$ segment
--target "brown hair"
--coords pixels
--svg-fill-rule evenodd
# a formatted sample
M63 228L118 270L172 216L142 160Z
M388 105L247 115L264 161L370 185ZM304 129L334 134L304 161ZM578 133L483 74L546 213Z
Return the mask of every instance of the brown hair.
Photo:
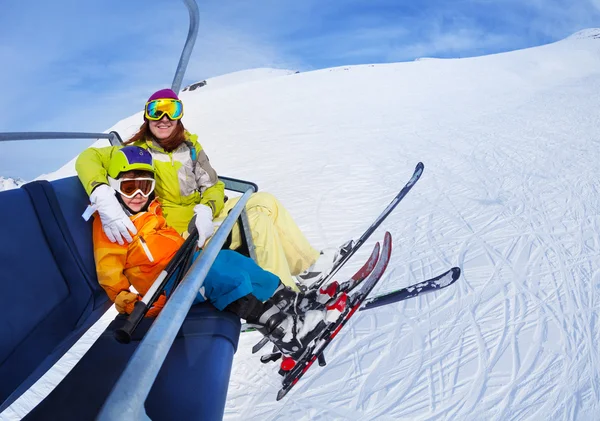
M167 139L161 140L155 139L149 128L149 121L145 120L139 130L128 140L123 144L126 145L139 141L144 141L147 137L156 140L159 144L166 152L170 152L174 150L182 144L186 140L185 135L185 129L180 119L178 121L175 130Z

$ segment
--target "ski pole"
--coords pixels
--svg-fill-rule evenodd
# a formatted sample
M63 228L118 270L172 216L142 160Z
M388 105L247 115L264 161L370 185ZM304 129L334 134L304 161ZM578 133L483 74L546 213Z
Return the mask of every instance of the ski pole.
M192 231L175 255L159 275L143 298L135 303L133 311L128 317L123 326L114 332L114 336L117 341L121 343L126 344L130 342L133 333L147 312L161 295L170 277L174 271L187 261L187 256L194 252L195 247L198 240L198 233L194 226Z
M320 286L329 281L337 272L354 254L379 226L403 199L412 188L421 176L424 169L424 164L420 161L417 165L411 178L376 219L366 230L357 241L353 243L349 251L342 256L334 265L327 275L310 286L311 289L316 289L322 287Z
M193 258L195 251L193 250L187 254L182 262L179 267L179 271L175 277L174 282L171 289L171 294L176 289L181 282L185 276L192 263Z

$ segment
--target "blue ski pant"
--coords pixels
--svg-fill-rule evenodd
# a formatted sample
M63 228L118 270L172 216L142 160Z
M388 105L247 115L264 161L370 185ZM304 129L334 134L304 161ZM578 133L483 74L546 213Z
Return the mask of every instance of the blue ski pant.
M220 251L210 269L194 302L196 304L207 301L214 305L217 309L222 310L229 304L246 295L251 294L261 301L266 301L272 296L278 286L280 281L278 277L272 273L261 268L250 258L232 250L225 249ZM176 271L166 285L165 292L170 295L174 280L178 271ZM193 261L197 258L201 251L197 251L193 257Z

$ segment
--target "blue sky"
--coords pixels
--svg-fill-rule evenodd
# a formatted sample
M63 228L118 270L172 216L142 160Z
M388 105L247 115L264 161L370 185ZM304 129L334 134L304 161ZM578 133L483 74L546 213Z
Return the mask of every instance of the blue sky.
M200 10L200 32L183 85L213 76L253 67L277 67L304 71L340 65L405 61L425 56L446 57L465 57L506 51L553 42L581 29L599 26L600 0L327 0L197 0ZM151 92L170 85L188 29L188 14L183 2L178 0L104 0L100 1L56 0L45 2L29 0L13 1L3 0L0 21L0 75L4 104L10 104L0 115L0 131L104 131L120 120L137 112ZM0 142L0 175L30 179L60 167L88 145L88 140Z

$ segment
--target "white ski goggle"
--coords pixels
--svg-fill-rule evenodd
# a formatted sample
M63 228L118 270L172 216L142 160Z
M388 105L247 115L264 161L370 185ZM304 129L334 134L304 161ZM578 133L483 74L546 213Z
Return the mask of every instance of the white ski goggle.
M132 178L114 179L109 177L108 180L111 187L119 193L126 197L131 199L139 193L146 198L154 191L155 185L155 179L149 177L137 178Z

